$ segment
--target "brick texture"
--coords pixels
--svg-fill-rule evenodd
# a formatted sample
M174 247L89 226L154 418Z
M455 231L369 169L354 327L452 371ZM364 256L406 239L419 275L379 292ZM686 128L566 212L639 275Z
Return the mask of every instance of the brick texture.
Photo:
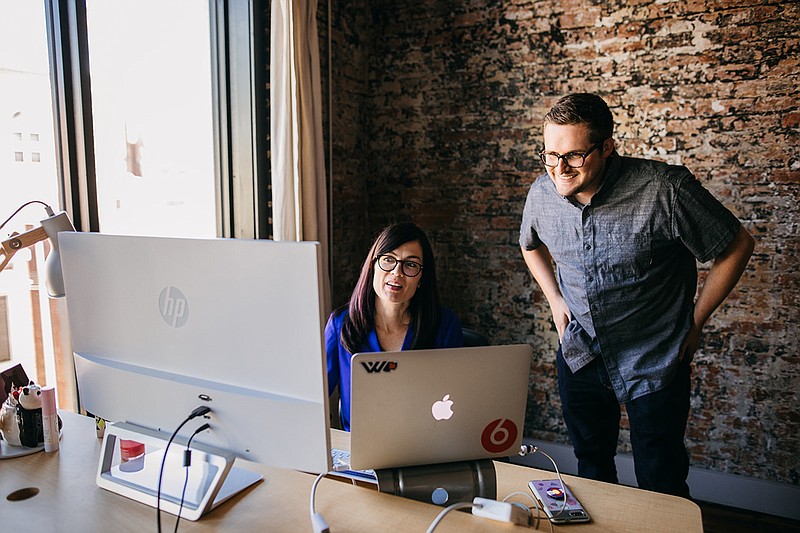
M709 189L739 217L757 241L756 253L738 286L708 324L696 359L687 443L694 466L800 485L799 273L800 103L800 4L794 1L718 0L503 1L359 0L331 4L331 73L328 77L328 4L319 3L323 77L331 83L332 105L325 108L325 127L332 123L332 172L334 303L345 302L373 234L391 221L411 219L426 229L435 246L444 303L456 311L465 325L483 332L495 343L527 342L534 347L526 436L568 442L560 410L554 360L557 338L545 300L526 270L517 245L519 221L528 186L542 170L535 155L541 147L541 117L560 96L570 92L598 92L609 102L617 122L616 136L620 153L687 165ZM628 451L627 422L623 416L620 452ZM701 264L701 279L709 266Z

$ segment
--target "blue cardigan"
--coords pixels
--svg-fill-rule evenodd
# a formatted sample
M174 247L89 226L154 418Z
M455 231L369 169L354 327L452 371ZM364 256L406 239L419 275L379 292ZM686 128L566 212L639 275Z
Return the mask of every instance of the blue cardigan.
M341 419L344 430L350 431L351 361L352 354L341 345L341 333L343 321L348 309L330 315L325 330L325 338L327 357L327 370L329 395L339 384L341 404ZM463 346L463 337L462 330L459 320L453 312L445 308L441 308L441 321L435 340L434 348L447 348ZM383 352L379 344L376 331L372 329L361 348L360 352ZM401 350L408 350L412 342L414 327L413 322L409 327Z

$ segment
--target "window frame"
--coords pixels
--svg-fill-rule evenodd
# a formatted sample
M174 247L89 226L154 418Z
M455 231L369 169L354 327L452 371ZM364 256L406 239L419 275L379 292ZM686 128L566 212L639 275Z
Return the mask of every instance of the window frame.
M217 237L268 238L271 233L269 144L268 47L268 3L263 0L209 0L212 71L212 91ZM61 207L68 212L79 231L100 231L97 197L86 8L86 0L43 0L45 5L56 145L55 149Z

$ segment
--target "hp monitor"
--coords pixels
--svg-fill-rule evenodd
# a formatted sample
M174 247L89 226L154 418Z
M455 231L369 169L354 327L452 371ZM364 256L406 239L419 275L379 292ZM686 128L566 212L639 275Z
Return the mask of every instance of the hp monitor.
M236 457L270 465L315 473L326 472L331 469L327 387L323 332L326 310L322 308L322 273L319 243L231 239L206 239L126 236L91 233L61 233L60 238L69 319L80 403L86 411L114 423L107 428L97 480L100 486L193 520L227 497L261 478L230 466ZM181 464L183 449L190 441L197 457L188 471ZM186 416L198 407L209 412L185 423ZM165 444L181 423L185 424L175 438L174 450ZM164 461L163 478L154 468Z

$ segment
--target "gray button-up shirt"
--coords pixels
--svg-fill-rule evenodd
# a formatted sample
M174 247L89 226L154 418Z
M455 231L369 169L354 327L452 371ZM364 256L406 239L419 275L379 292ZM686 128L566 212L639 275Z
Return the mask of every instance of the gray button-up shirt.
M557 266L557 277L560 289L571 313L571 320L561 341L563 356L574 373L599 355L603 358L619 402L624 402L661 389L670 382L678 363L679 349L690 328L697 284L696 259L705 262L719 255L732 241L741 225L736 217L711 195L685 167L621 156L615 153L608 160L602 185L589 204L583 206L560 195L547 173L539 176L531 186L526 201L520 233L520 245L528 251L545 243Z

